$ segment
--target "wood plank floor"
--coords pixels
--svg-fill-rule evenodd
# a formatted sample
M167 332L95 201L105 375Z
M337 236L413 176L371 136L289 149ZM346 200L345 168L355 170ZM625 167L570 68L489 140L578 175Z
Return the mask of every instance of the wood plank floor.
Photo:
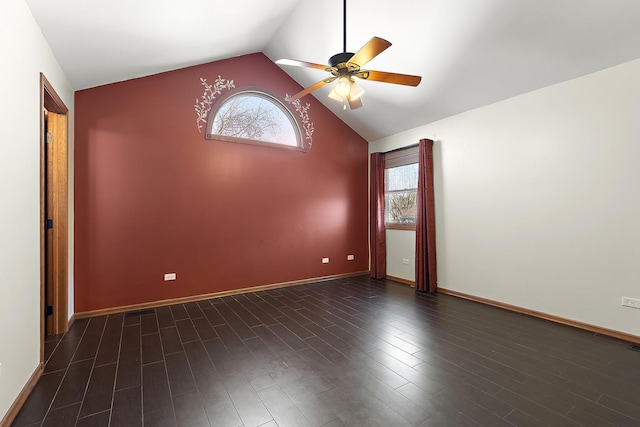
M360 277L233 296L139 312L78 320L66 335L46 341L47 360L44 373L13 425L17 426L263 426L326 427L349 426L640 426L640 352L633 351L629 343L445 295L416 294L408 285Z

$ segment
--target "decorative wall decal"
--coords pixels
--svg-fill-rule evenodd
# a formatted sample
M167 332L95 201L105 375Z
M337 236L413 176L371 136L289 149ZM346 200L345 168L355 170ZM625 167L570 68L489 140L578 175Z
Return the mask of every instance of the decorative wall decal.
M314 132L314 127L313 122L311 122L309 118L308 111L310 107L310 103L306 103L303 107L299 99L291 100L291 96L286 93L285 100L291 104L293 104L301 119L306 135L306 139L309 140L309 149L312 145L312 136Z
M197 115L197 124L198 130L200 133L202 129L207 123L208 114L211 110L213 104L213 100L222 93L222 90L229 90L235 88L234 80L223 79L221 76L218 76L213 85L207 83L206 78L200 78L201 83L205 88L201 100L196 99L194 107Z
M213 84L209 84L206 78L199 78L204 90L201 99L196 98L194 107L197 117L196 122L199 132L202 133L202 129L208 126L209 116L218 96L222 94L223 91L228 90L235 89L235 85L234 80L224 79L219 74ZM308 146L303 148L305 151L312 146L312 139L314 131L314 125L309 116L310 103L307 103L303 105L299 99L292 100L290 95L286 94L285 98L286 102L292 105L299 116L299 122L304 130L304 137L308 142Z

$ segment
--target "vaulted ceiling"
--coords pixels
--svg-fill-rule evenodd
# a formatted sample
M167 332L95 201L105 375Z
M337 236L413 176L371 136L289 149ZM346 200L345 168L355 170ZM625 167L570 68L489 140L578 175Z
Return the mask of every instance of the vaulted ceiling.
M423 80L417 88L358 80L364 91L364 108L343 111L341 104L327 98L331 84L312 94L367 140L371 141L452 115L635 59L640 58L640 0L348 0L347 25L347 51L355 52L374 35L388 40L394 44L364 67L369 69L421 75ZM31 10L74 89L81 89L255 52L263 52L272 60L288 58L326 64L329 57L343 50L342 0L113 0L100 2L83 0L25 0ZM305 87L327 77L324 71L284 66L284 71Z

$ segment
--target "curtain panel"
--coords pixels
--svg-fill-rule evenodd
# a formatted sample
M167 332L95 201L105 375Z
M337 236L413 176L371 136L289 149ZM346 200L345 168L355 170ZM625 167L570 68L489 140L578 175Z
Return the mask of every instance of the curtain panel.
M370 275L372 278L381 279L386 276L386 246L385 215L384 178L385 173L384 166L384 153L372 153L370 160L370 265Z
M435 204L433 174L433 141L428 139L421 139L419 145L419 165L417 195L416 238L415 282L417 291L434 293L437 289L437 279L435 233Z

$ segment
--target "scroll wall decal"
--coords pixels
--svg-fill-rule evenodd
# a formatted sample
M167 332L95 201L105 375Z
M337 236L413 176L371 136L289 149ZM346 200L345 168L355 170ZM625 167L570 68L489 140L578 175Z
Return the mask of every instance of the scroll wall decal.
M219 75L213 84L209 84L205 78L200 77L200 82L204 87L204 91L200 100L196 98L194 108L197 116L196 123L200 134L203 127L205 127L208 121L208 116L213 106L215 98L225 90L230 90L235 88L235 84L233 80L225 79ZM314 131L314 125L309 116L310 103L302 104L299 99L292 101L290 99L290 95L286 93L285 100L294 107L300 118L301 123L305 133L305 139L308 140L309 148L312 146L312 138Z
M306 138L309 142L309 149L312 145L312 136L314 132L314 126L312 121L311 123L308 113L310 107L310 103L306 103L303 107L299 99L292 101L290 99L290 95L286 94L285 100L289 103L293 105L298 113L302 122L304 130L305 130Z
M213 85L209 84L205 78L200 78L201 83L205 88L201 100L196 99L194 107L197 115L197 122L198 131L201 133L202 128L206 125L209 112L210 112L215 98L222 93L222 90L229 90L235 88L234 80L223 79L221 76L218 76Z

